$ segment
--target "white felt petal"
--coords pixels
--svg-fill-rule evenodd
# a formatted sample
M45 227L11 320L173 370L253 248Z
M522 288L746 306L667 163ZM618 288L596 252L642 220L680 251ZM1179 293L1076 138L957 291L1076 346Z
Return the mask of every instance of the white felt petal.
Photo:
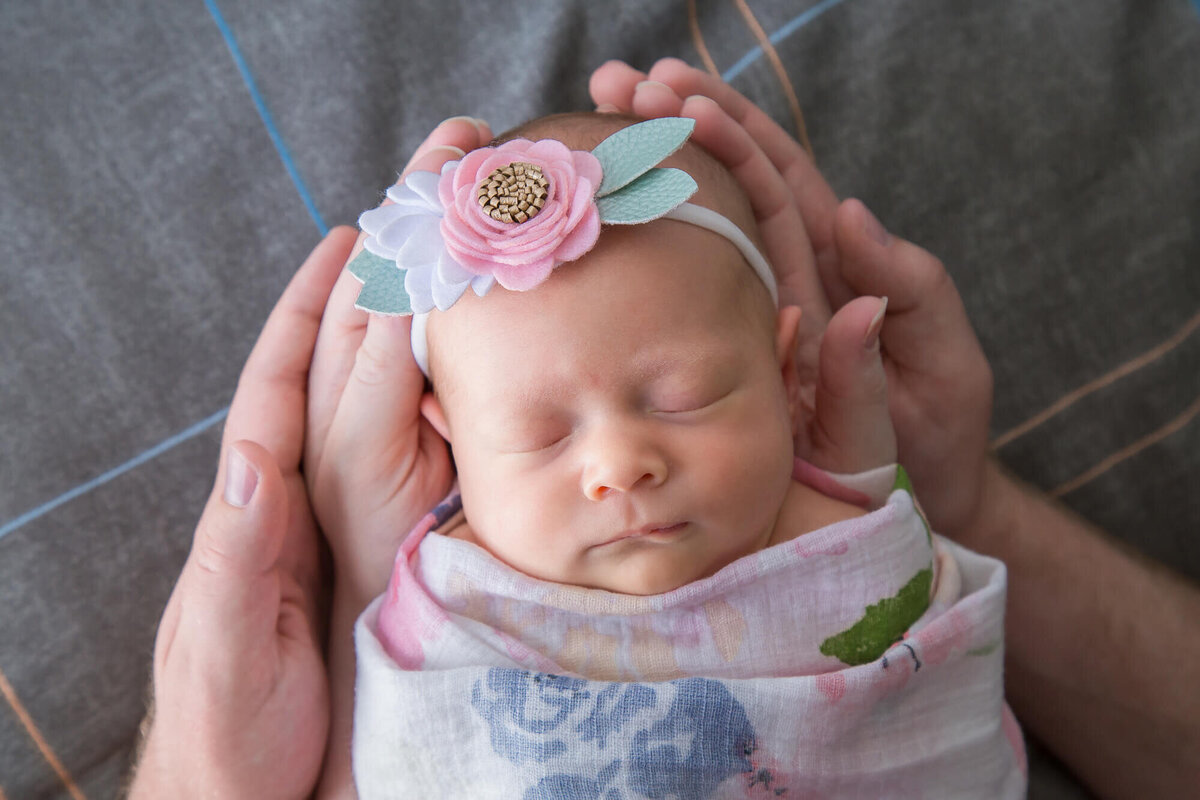
M489 275L476 276L470 283L477 296L484 297L496 283L494 276Z
M431 282L433 271L432 265L425 265L406 271L405 276L405 290L409 296L412 308L414 313L426 313L433 309L434 303Z
M438 224L437 218L424 213L411 213L397 217L392 220L375 235L384 247L394 248L398 251L413 237L427 237L431 221L435 232Z
M374 236L369 236L363 241L364 249L377 256L390 260L395 260L396 249L383 246Z
M452 307L462 295L468 287L468 282L464 282L452 284L438 280L435 274L431 284L433 299L434 303L439 310L444 311Z
M445 251L437 218L423 216L424 223L414 229L405 242L399 249L395 258L398 264L405 268L411 268L417 265L424 264L437 263L440 257Z
M437 274L440 279L449 283L466 283L472 280L477 275L466 269L443 249L441 256L438 261Z
M363 212L360 216L358 222L360 229L369 234L376 234L393 221L414 212L403 207L395 205L384 205Z
M441 177L438 173L423 171L412 172L403 182L417 195L433 208L442 209L438 196L438 184Z

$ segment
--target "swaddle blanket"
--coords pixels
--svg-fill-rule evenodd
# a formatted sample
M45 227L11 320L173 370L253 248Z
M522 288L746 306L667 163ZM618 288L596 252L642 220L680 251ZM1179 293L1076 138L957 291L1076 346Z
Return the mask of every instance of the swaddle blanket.
M835 496L877 509L743 557L712 576L658 596L632 596L539 581L512 570L472 543L429 533L460 511L454 495L425 518L400 548L390 586L361 616L356 629L358 668L353 748L355 781L361 798L486 798L638 800L642 798L1005 798L1025 796L1024 743L1002 693L1004 565L931 534L898 467L856 477L864 492L797 462L797 477Z

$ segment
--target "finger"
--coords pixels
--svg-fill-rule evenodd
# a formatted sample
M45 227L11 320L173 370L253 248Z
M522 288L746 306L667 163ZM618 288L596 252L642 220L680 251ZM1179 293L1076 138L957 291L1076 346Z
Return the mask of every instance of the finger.
M589 92L595 104L611 106L623 112L631 112L633 108L632 103L636 85L647 78L646 74L619 60L610 60L596 69L589 80Z
M419 405L426 381L415 362L411 346L411 316L393 317L370 315L365 336L355 355L353 367L339 406L337 435L343 447L365 453L379 450L378 442L402 442L416 444L420 418Z
M354 306L362 284L347 270L340 276L325 308L313 355L309 383L308 435L305 457L309 470L314 473L319 469L323 446L354 363L355 356L367 331L367 313ZM405 176L415 170L439 172L446 162L463 158L464 151L484 145L491 139L491 131L485 122L467 117L453 117L439 124L420 146L404 171ZM350 254L351 259L361 251L364 236L360 233Z
M646 80L640 82L636 85L632 102L632 112L646 118L655 118L680 115L684 101L670 87L658 82Z
M781 303L798 305L805 311L801 322L818 332L829 319L829 306L815 269L813 253L801 218L791 192L762 150L746 131L709 98L697 95L687 98L681 110L682 115L696 120L694 138L726 166L738 181L749 199L769 257L780 280Z
M241 374L224 429L222 459L229 443L241 439L253 439L269 451L282 470L293 472L298 469L304 435L307 377L323 308L340 269L354 240L354 229L342 226L331 231L313 251L290 282L266 322Z
M418 147L402 173L401 179L413 170L427 168L417 164L429 151L437 147L454 147L465 153L488 143L492 137L491 129L485 121L467 116L457 116L449 118L438 124Z
M823 267L833 246L833 219L838 203L836 196L805 151L793 137L753 103L723 81L678 59L668 58L658 61L650 71L649 78L671 87L681 98L697 94L710 97L736 122L741 125L766 155L792 191L814 249Z
M330 453L349 454L358 461L355 474L371 476L374 497L392 499L402 490L422 497L444 493L451 479L445 444L419 413L425 384L424 376L416 366L410 343L411 317L388 317L372 314L328 437ZM394 529L372 537L373 547L339 555L338 570L354 576L360 585L382 590L388 579L390 559L400 541L387 541L388 534L399 535L404 525L396 525ZM321 467L314 478L318 495L330 491L338 492L345 503L353 500L348 491L366 491L368 486L338 487L348 470L341 470L331 457L328 468ZM421 469L421 464L444 465L443 469Z
M947 271L936 257L916 245L889 234L860 201L851 198L842 204L837 214L836 233L843 277L857 293L889 297L888 318L882 340L888 359L917 374L937 374L942 363L971 363L983 357L960 297Z
M815 465L834 473L855 473L892 463L896 460L897 443L889 412L886 376L880 352L879 337L888 303L888 298L860 297L844 305L830 321L821 343L814 426L812 461Z
M222 468L221 491L210 498L196 531L193 546L176 591L179 596L181 628L203 675L215 676L228 675L232 679L274 645L280 600L280 577L276 569L288 521L286 488L278 466L267 449L248 440L231 444ZM176 646L184 639L177 637Z

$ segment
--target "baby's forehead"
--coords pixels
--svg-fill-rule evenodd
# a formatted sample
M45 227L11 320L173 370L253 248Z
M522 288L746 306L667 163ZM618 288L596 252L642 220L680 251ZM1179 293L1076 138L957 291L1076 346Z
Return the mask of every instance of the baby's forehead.
M510 292L498 287L485 297L467 296L449 312L433 314L429 331L431 380L441 394L459 387L475 389L522 375L533 384L542 376L525 368L553 362L560 386L576 375L582 380L614 355L632 368L621 373L651 377L660 373L680 373L730 348L723 346L736 340L740 347L773 346L776 309L765 286L735 248L720 237L695 226L671 220L660 220L645 226L605 228L593 253L556 269L543 285L530 292ZM568 346L580 340L594 342L595 348ZM581 356L573 362L554 357L555 353ZM613 331L635 331L628 339ZM750 339L739 336L739 331L751 331Z

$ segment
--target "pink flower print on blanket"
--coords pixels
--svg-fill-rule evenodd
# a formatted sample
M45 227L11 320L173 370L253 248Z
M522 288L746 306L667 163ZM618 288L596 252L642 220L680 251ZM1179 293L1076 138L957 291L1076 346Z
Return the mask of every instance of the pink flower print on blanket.
M437 638L447 620L447 616L429 597L408 569L396 569L388 593L380 608L378 622L378 635L385 649L401 668L408 670L420 670L425 663L425 644Z

